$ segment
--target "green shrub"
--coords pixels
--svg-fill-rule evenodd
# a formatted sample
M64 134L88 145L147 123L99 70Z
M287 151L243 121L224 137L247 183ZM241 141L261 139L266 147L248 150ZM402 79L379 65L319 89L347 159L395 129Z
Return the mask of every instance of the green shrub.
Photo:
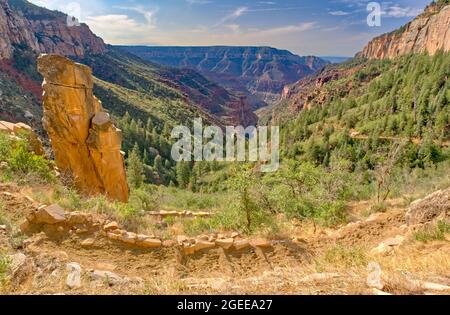
M7 282L9 277L9 273L11 265L11 260L4 252L0 252L0 287L4 286Z
M130 195L129 202L133 208L146 211L153 211L157 210L160 204L161 200L161 194L157 186L151 185L146 185L140 188L132 190Z
M427 242L437 240L445 240L445 234L450 233L450 224L446 222L441 220L442 221L438 221L436 225L429 227L424 228L416 232L414 236L417 241L423 242Z
M50 182L54 181L54 175L52 171L51 164L48 160L29 151L29 145L23 134L21 139L12 141L6 134L0 134L0 160L7 162L7 172L10 178L22 182L32 181L34 179L40 182Z

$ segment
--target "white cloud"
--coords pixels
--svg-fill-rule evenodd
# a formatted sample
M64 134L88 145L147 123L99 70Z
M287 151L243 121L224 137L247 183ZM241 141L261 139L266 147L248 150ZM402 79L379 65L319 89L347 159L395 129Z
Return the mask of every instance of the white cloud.
M350 12L347 12L340 10L336 11L330 11L329 14L335 16L345 16L350 14Z
M266 36L282 34L289 33L302 32L313 29L316 25L318 23L314 22L307 22L295 25L290 25L262 30L259 31L253 34L260 36Z
M236 33L240 31L240 25L238 24L227 24L225 25L224 26L224 27Z
M236 9L231 13L223 17L220 21L216 26L221 25L227 22L236 20L238 18L244 14L248 11L248 7L240 7Z
M140 6L134 7L132 7L114 6L113 8L124 10L133 11L138 13L142 15L145 19L148 25L150 25L154 26L156 23L156 14L159 10L160 9L156 8L152 10L148 10Z
M213 1L207 0L185 0L188 4L192 5L201 4L199 5L204 4L208 4L212 2Z
M86 18L86 22L93 31L95 33L103 38L108 43L116 44L123 43L129 43L130 40L134 41L155 28L154 24L146 23L140 23L126 15L122 14L112 14L110 15L92 16Z
M390 17L397 18L410 17L414 17L418 15L422 12L422 9L407 7L401 7L397 5L393 5L395 6L391 6L385 10L384 9L384 14Z

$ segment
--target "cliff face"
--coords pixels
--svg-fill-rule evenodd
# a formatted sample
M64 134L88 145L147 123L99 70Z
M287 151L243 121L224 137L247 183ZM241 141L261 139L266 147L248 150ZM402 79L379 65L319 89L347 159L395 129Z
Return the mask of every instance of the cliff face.
M73 57L83 57L86 53L97 54L101 54L105 52L106 48L103 40L92 33L87 25L71 26L67 25L67 16L59 12L44 9L22 0L0 0L0 59L9 59L13 57L14 49L15 45L27 46L37 53L53 53Z
M370 59L378 59L393 58L410 53L421 53L426 52L432 56L439 50L450 51L450 5L436 4L432 4L427 7L423 13L399 30L383 35L372 40L357 56Z
M161 47L142 47L120 47L148 61L175 67L195 69L210 79L232 91L245 94L253 101L256 108L277 100L285 85L293 83L306 76L314 73L329 63L314 56L301 57L284 50L280 50L268 47ZM259 103L255 98L259 98Z

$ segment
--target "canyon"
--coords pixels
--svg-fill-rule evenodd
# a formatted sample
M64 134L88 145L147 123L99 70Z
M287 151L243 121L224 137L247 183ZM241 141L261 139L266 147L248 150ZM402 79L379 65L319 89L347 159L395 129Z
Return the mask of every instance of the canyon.
M223 86L233 92L241 93L247 96L255 110L278 101L280 93L285 85L293 83L307 76L315 73L329 63L321 58L310 56L301 57L285 50L281 50L270 47L233 47L223 46L201 47L160 47L138 46L119 46L120 48L136 55L145 60L174 67L193 69L201 73L209 79Z

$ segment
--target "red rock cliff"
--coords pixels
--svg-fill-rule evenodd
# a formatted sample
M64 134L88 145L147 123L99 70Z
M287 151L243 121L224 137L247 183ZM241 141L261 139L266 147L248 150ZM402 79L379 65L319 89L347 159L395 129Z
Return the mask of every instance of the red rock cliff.
M439 50L450 51L450 5L436 4L431 4L426 8L424 12L402 28L396 31L382 35L372 40L357 56L372 59L378 59L393 58L410 53L421 53L426 52L432 56Z
M26 1L17 0L10 4L7 0L0 0L0 59L10 59L13 55L14 49L14 45L24 45L29 47L37 53L51 53L73 57L83 57L86 53L101 54L105 52L106 47L102 39L93 34L87 25L81 24L78 26L69 26L67 22L67 16L61 12L51 11L36 6Z

